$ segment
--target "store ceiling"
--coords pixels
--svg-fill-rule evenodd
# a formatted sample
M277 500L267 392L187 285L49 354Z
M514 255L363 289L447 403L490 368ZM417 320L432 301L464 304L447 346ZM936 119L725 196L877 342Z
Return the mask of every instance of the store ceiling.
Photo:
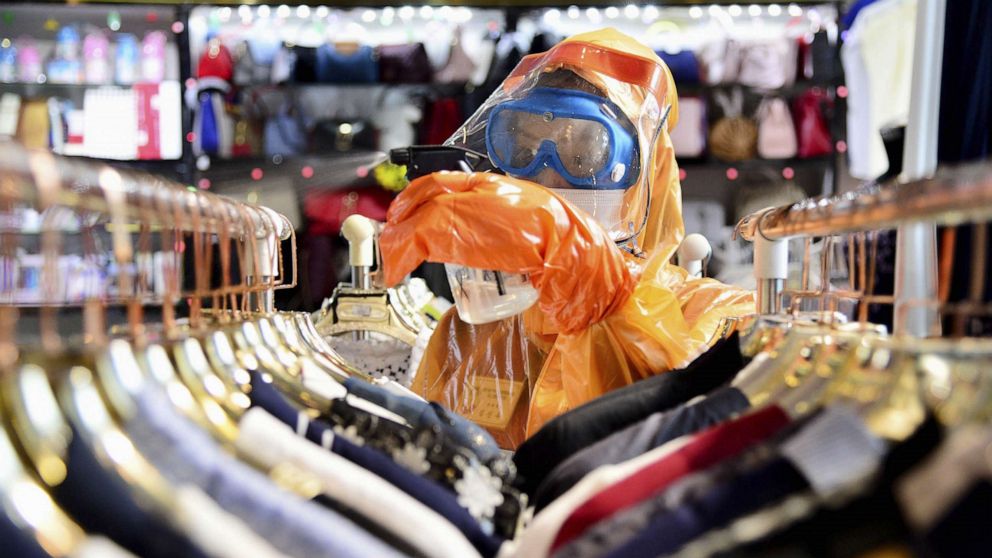
M27 2L13 0L10 4L41 3L74 4L128 4L151 5L256 5L269 4L306 5L315 6L324 5L336 7L364 7L410 5L460 6L481 7L538 7L575 5L580 6L621 6L629 4L645 4L645 2L586 0L561 1L547 0L432 0L425 1L379 0L344 0L305 2L295 1L277 2L251 1L236 1L142 0L34 0ZM647 3L665 6L750 4L767 5L808 4L806 5L845 3L839 0L794 0L790 1L772 0L749 0L745 1L713 0L661 0Z

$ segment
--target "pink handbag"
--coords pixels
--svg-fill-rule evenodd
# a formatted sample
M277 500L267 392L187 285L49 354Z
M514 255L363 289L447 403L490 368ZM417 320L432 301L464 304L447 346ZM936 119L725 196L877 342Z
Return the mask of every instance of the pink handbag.
M765 159L785 159L795 157L797 153L797 140L794 123L787 103L780 97L769 97L762 101L758 114L758 144L757 148L759 156Z
M739 69L736 82L748 86L763 89L776 89L793 84L796 72L797 52L797 43L782 37L771 39L753 39L727 47L740 49L739 56Z
M701 157L705 151L707 126L705 101L698 97L680 97L678 107L679 118L675 128L671 131L670 136L676 157Z

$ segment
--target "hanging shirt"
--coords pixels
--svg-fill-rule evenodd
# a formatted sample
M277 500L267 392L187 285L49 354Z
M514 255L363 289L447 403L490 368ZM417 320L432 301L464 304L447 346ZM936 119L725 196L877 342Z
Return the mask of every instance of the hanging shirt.
M692 539L704 533L711 527L724 524L734 518L759 509L764 505L775 502L806 487L805 479L790 462L783 458L777 458L768 463L741 475L733 481L718 485L686 505L656 516L638 536L606 555L610 558L628 557L632 558L661 556L670 554Z
M893 484L918 464L939 445L942 434L940 424L931 416L908 438L892 447L886 456L874 481L863 485L863 490L844 501L833 499L825 504L822 498L811 493L803 497L793 497L758 514L741 518L740 522L749 522L753 528L728 537L728 530L716 531L700 540L695 546L705 546L708 555L717 554L724 558L758 558L770 556L787 556L797 558L837 558L878 554L892 557L920 555L913 536L905 522L894 492ZM964 556L952 552L943 556ZM796 508L808 510L797 515Z
M586 558L605 555L622 546L642 533L656 516L690 504L695 497L735 478L744 471L749 471L769 461L774 455L774 446L806 424L809 419L799 419L765 442L734 459L686 476L658 495L596 524L580 536L554 552L554 558Z
M568 519L572 512L586 501L610 486L627 478L646 467L656 460L674 452L689 443L689 437L682 437L632 460L620 464L601 467L585 477L575 486L536 515L516 541L509 543L507 548L513 551L506 555L535 557L548 555L556 535L564 522Z
M28 531L22 530L10 520L6 514L0 514L0 538L3 542L4 552L12 556L27 558L50 558L49 553L45 551L29 533Z
M98 536L88 536L67 558L136 558L132 554L126 551L110 540L106 538ZM7 540L0 532L0 540L3 540L5 552L9 552L11 556L15 556L18 558L34 558L35 554L28 553L22 554L18 553L19 548L16 542ZM48 557L48 553L44 553L38 556Z
M929 459L899 481L896 493L909 523L918 532L923 534L930 546L941 556L980 556L987 553L992 543L992 533L987 529L976 529L992 509L992 462L988 459L992 441L992 431L987 427L972 425L955 432Z
M459 530L485 558L490 558L496 554L503 542L501 538L487 533L465 508L459 504L457 496L440 485L412 471L414 460L424 461L416 446L412 446L403 454L409 457L408 467L398 464L388 455L375 449L358 445L341 436L335 434L331 425L323 420L311 418L296 409L270 384L253 377L252 404L265 410L281 422L293 428L296 433L375 474L441 515Z
M152 389L146 389L135 397L137 415L127 421L126 430L138 448L172 483L177 485L190 484L201 488L226 511L238 517L279 551L298 558L318 556L366 556L371 552L381 552L384 557L397 555L393 550L342 516L313 502L304 500L281 489L265 475L228 454L208 435L179 414L165 395Z
M697 396L708 393L719 386L730 381L745 365L740 349L739 335L735 333L727 339L719 341L684 369L657 375L608 393L551 420L517 449L514 459L517 468L518 486L525 492L534 496L538 487L555 467L580 450L593 444L658 412L669 410Z
M128 550L142 556L167 558L181 556L206 558L206 554L184 535L173 528L164 517L158 517L135 501L125 481L103 467L79 434L74 428L72 438L67 448L66 461L66 476L63 482L51 488L50 492L56 502L87 532L107 536Z
M848 153L851 176L865 180L872 180L888 171L888 158L881 135L883 129L907 125L909 115L913 68L913 51L915 42L916 0L880 0L862 9L847 35L841 50L848 90Z
M351 393L391 411L402 417L415 428L437 428L453 438L458 444L476 454L482 462L491 467L495 462L503 460L503 455L490 434L485 429L457 414L448 411L438 404L419 399L393 394L381 387L351 376L344 383L345 388ZM504 467L512 467L512 463L506 463Z
M862 422L849 409L839 406L799 420L733 459L686 478L653 498L588 530L581 538L561 549L555 556L655 556L671 554L696 538L713 529L723 527L735 520L811 488L822 495L835 494L837 489L855 485L870 477L880 466L884 444L867 430Z
M241 419L237 448L272 470L282 463L291 463L302 470L313 473L320 482L323 494L365 517L410 546L422 556L435 557L471 557L479 555L460 532L438 514L371 472L294 434L291 428L259 408L253 408Z
M686 474L709 467L726 459L734 457L784 428L790 422L783 409L773 406L702 432L677 451L663 457L591 498L574 510L562 525L553 542L552 549L559 548L583 533L590 526L620 511L647 499L658 493Z
M842 19L843 28L850 29L853 25L861 11L866 7L876 2L878 0L856 0L847 10Z
M573 486L584 476L599 466L619 463L633 458L683 435L692 434L726 420L750 407L750 403L741 391L732 387L723 387L701 400L682 405L670 411L653 414L647 419L618 432L580 451L558 466L542 484L535 497L535 509L539 510Z
M176 492L176 502L181 511L178 522L182 529L208 554L214 558L240 558L246 556L261 558L286 558L284 554L273 548L267 541L238 518L220 508L217 504L198 488L187 485L178 488Z

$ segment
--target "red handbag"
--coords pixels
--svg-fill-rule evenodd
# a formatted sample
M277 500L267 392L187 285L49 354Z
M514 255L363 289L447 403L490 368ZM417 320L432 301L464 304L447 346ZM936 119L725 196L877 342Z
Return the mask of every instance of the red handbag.
M331 191L313 192L307 194L304 200L304 212L309 223L308 232L313 235L334 235L339 234L344 220L352 214L360 214L371 219L382 222L386 220L387 211L394 194L376 186L357 188L349 188Z
M813 88L796 97L793 102L793 109L798 143L796 155L800 158L810 158L824 156L830 154L833 149L833 145L829 129L822 109L832 103L824 89Z

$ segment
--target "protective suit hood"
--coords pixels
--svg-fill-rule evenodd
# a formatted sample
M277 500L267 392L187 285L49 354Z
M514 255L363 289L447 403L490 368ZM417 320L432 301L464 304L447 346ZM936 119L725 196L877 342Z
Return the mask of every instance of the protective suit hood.
M477 268L527 274L539 295L538 304L521 315L488 324L467 324L451 311L443 317L429 343L412 387L414 392L486 427L502 447L512 449L556 416L616 388L686 365L713 340L721 319L754 311L753 293L705 279L692 278L670 262L684 235L679 175L668 130L678 122L676 89L666 65L649 49L612 28L571 37L545 53L526 57L488 100L447 143L487 154L494 130L500 127L498 110L516 110L543 117L532 91L541 88L571 89L610 101L602 105L621 111L638 136L639 173L635 182L611 190L623 194L621 204L595 205L519 176L490 173L442 172L415 179L392 204L380 240L385 282L393 285L424 261L452 263ZM640 258L618 248L616 235L594 214L598 211L637 231L638 247L647 254ZM535 142L511 144L517 161L532 153L532 165L544 164L550 150ZM562 114L551 97L549 123ZM568 181L573 193L586 186ZM664 108L668 108L667 124L662 127ZM584 111L591 121L601 114ZM595 187L584 190L594 194L604 191ZM576 118L577 110L564 118Z
M653 255L659 249L671 256L685 235L681 213L681 192L679 182L671 179L666 164L671 158L664 153L671 148L667 136L678 120L677 94L671 74L663 62L651 49L612 27L572 36L543 53L526 56L487 101L447 140L446 145L461 146L483 154L488 151L485 137L486 127L493 109L507 102L525 96L549 74L563 70L574 73L619 108L637 130L640 147L639 177L635 184L626 190L620 214L618 231L609 231L615 240L625 240L637 231L637 247Z

